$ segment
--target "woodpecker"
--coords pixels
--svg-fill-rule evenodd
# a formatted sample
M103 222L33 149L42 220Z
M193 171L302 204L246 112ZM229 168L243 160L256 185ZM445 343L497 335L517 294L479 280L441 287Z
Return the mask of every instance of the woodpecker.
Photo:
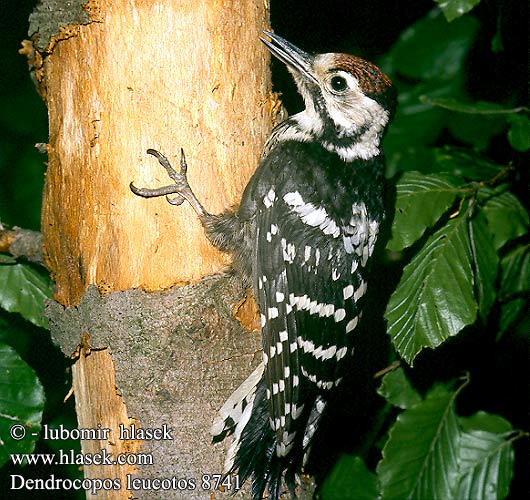
M308 54L277 35L264 30L261 40L274 56L286 64L304 101L305 109L279 124L266 143L260 163L245 189L239 206L217 215L209 214L193 194L186 177L187 164L182 150L180 172L176 171L159 151L148 150L167 171L175 184L156 189L130 187L135 194L146 197L166 195L169 202L178 205L187 200L198 214L209 240L218 248L234 255L234 266L250 284L259 303L263 344L263 361L222 407L212 429L215 442L234 434L226 462L226 473L239 473L242 482L251 476L253 499L261 499L266 489L271 500L278 500L283 490L283 480L293 496L297 479L311 451L311 444L333 390L340 384L354 349L356 329L360 319L367 288L367 275L380 224L384 218L383 194L385 165L381 142L396 109L396 94L391 82L376 66L355 56L340 53Z

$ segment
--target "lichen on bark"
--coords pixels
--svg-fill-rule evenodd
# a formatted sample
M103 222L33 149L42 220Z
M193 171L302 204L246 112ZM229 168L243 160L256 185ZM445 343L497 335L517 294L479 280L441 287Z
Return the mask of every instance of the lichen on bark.
M148 292L138 289L112 293L102 296L94 286L89 287L78 306L66 308L55 302L50 302L47 309L53 339L67 355L72 355L84 335L91 349L108 348L115 362L117 391L123 397L129 416L138 419L143 428L158 428L165 424L173 430L173 441L144 441L141 451L153 455L153 466L138 466L138 477L183 477L194 478L200 483L203 474L219 474L223 472L222 453L215 453L207 444L199 449L194 444L198 439L207 443L211 440L209 429L217 411L227 397L251 372L254 366L261 358L259 333L247 333L232 316L232 306L244 293L240 280L230 274L219 274L204 279L197 283L158 292ZM203 490L186 492L186 499L205 498ZM142 498L159 498L159 492L147 491L142 493ZM166 492L168 498L181 498L178 492ZM229 440L214 446L228 448ZM208 470L204 470L204 464L210 464Z
M34 41L35 48L42 52L46 50L52 39L58 36L65 27L87 24L90 22L90 13L85 7L87 0L42 0L35 8L29 18L29 25L28 34Z

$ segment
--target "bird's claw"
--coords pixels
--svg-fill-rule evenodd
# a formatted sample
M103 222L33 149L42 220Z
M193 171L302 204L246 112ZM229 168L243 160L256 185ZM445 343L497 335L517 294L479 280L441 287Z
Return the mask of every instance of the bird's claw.
M174 184L152 189L150 188L138 188L131 181L130 186L131 191L135 194L144 197L154 197L165 196L167 201L173 205L181 205L186 199L200 215L204 214L204 210L193 193L189 185L187 178L187 165L183 149L181 149L180 171L178 172L172 167L169 161L163 154L156 150L148 148L147 153L156 157L161 165L165 168L169 176L174 182ZM171 194L176 194L176 197L170 197Z
M170 196L168 195L166 195L166 199L168 202L169 203L176 206L181 205L185 200L185 198L180 195L176 195L174 198L170 198Z

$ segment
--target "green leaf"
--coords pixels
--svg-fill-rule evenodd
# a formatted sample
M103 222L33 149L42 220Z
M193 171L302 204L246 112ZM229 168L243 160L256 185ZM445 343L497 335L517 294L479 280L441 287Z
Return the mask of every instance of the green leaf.
M512 147L518 151L525 152L530 148L530 120L528 115L518 114L514 114L509 117L509 119L511 126L508 132L508 139Z
M496 249L500 248L508 241L523 235L527 233L529 225L529 217L527 212L515 195L507 191L493 195L486 201L482 207L487 218L489 227L493 235L494 244Z
M472 258L467 223L467 212L451 220L430 237L422 248L405 268L397 288L390 298L385 314L388 325L387 330L397 351L410 365L423 347L436 347L449 337L457 334L463 328L475 321L477 310L473 287L473 277L471 263Z
M456 180L449 175L437 174L426 175L418 172L405 172L396 185L397 193L395 214L392 229L392 238L387 245L388 250L399 251L411 245L421 237L427 228L432 227L454 202L458 190L455 186Z
M337 462L331 472L327 477L322 485L319 497L323 500L378 500L378 494L375 474L368 469L361 458L356 456L343 455Z
M486 322L491 308L496 298L496 290L495 283L498 272L499 261L497 253L493 244L493 240L487 224L487 220L482 211L478 210L469 222L469 233L473 259L474 275L474 281L480 315L483 321Z
M433 106L460 113L472 115L479 115L489 120L473 121L465 120L463 125L457 121L450 120L451 130L457 133L458 137L482 147L486 145L492 135L499 132L505 127L506 121L510 122L510 128L508 132L508 139L513 148L524 153L530 148L530 120L528 116L528 108L523 107L511 108L504 108L499 104L491 102L482 102L466 103L451 97L436 97L424 95L419 98L424 103L428 103ZM481 134L487 137L480 139ZM468 127L464 126L467 121ZM502 121L498 119L502 117Z
M510 483L513 475L513 468L514 458L512 440L506 439L512 429L512 425L500 416L480 412L470 418L460 418L461 427L467 432L462 433L459 454L459 468L461 476L455 497L460 498L495 499L504 498L508 495Z
M415 499L446 500L453 497L452 492L455 482L458 478L458 449L460 437L460 431L454 408L454 399L457 393L437 389L430 392L422 402L400 414L389 432L389 438L382 451L383 456L377 467L377 471L381 487L382 499Z
M498 340L521 316L527 307L527 299L518 295L527 293L530 289L530 245L518 245L501 259L501 278L500 289L501 299L506 302L501 303Z
M510 442L501 436L483 431L476 431L462 435L460 466L463 475L459 481L457 490L454 498L499 499L505 498L509 492L509 488L513 475L513 466L514 460L513 447Z
M522 315L522 313L526 311L528 307L528 303L526 299L522 298L516 298L505 303L501 304L501 311L499 325L499 332L496 338L497 341L501 339L504 334Z
M398 166L389 165L389 169L396 171L408 171L417 170L424 174L449 174L455 177L461 177L467 180L483 182L497 177L503 170L508 171L507 167L495 163L474 151L468 148L461 148L446 146L439 148L428 148L422 147L418 148L404 149L393 155L397 157ZM391 157L389 163L393 161Z
M485 147L489 138L503 129L507 120L511 124L508 133L508 139L513 148L524 153L530 149L530 119L528 115L528 108L522 106L515 108L504 108L499 104L492 102L485 102L481 101L472 103L461 102L453 97L436 97L424 95L419 98L424 103L428 103L433 106L470 115L480 116L481 121L472 121L466 120L461 124L452 120L449 124L452 132L456 132L457 137L480 147ZM503 121L495 118L502 117ZM485 116L490 120L484 120Z
M490 145L492 139L502 133L506 128L506 117L501 115L476 115L464 113L449 113L447 119L447 126L450 132L458 141L472 146L476 150L483 151L487 150Z
M389 432L389 437L382 451L382 458L377 467L383 500L404 498L422 500L458 498L467 499L499 499L508 495L513 472L513 441L525 435L524 433L514 434L510 423L501 417L481 412L466 418L457 417L455 410L455 399L468 382L453 393L442 386L435 386L420 403L400 414Z
M422 96L422 102L427 102L434 106L440 107L452 111L463 113L483 115L506 114L513 113L513 109L506 109L497 103L481 101L473 103L465 103L453 98L432 98L429 96Z
M405 409L410 408L421 402L421 397L417 391L412 386L406 376L404 371L401 367L384 375L380 386L377 390L377 393L386 399L391 404L400 408Z
M0 466L8 461L10 453L29 453L33 451L37 439L37 435L40 430L45 398L43 388L34 372L20 357L14 349L9 346L0 343ZM19 440L13 439L10 433L14 426L24 426L26 433L24 438Z
M14 312L19 313L26 319L38 326L47 328L47 320L43 315L45 304L45 300L53 297L53 286L49 278L45 278L27 264L23 264L18 263L0 265L0 306L9 312Z
M464 17L448 25L439 10L435 9L426 16L404 31L391 50L390 55L395 70L409 78L422 80L435 79L440 81L453 79L461 70L478 28L478 22L470 16Z
M419 171L423 173L440 173L432 168L434 161L434 149L421 145L417 147L405 148L399 151L395 151L388 156L387 155L386 170L386 175L387 179L391 179L397 176L398 173L409 171Z
M495 177L502 171L504 167L488 160L471 150L451 147L435 148L435 157L434 170L440 172L449 172L454 175L463 177L470 180L482 181L491 179Z
M508 297L525 292L530 291L530 245L519 245L501 259L501 292L504 297Z
M459 420L462 430L466 432L471 432L477 430L500 434L504 434L513 430L513 428L509 421L500 416L488 413L483 411L480 411L468 417L460 417Z
M480 3L480 0L434 0L439 6L442 10L448 22L452 22L452 21L473 9L477 5Z
M445 126L444 117L448 114L445 110L431 106L430 103L422 103L420 97L426 93L438 96L444 96L451 95L456 92L459 85L459 79L446 82L432 81L422 82L413 86L400 86L399 90L397 114L384 140L384 149L386 154L402 153L406 148L413 148L434 143ZM412 170L411 167L405 170Z

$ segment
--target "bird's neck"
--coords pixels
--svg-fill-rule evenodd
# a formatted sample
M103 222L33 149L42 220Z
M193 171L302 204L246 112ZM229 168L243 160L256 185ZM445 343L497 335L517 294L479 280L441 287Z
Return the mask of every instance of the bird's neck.
M370 123L359 127L354 124L347 128L336 125L328 116L323 116L309 108L292 116L278 126L273 133L274 142L280 142L292 140L300 142L318 142L326 150L337 155L345 162L350 162L358 160L368 160L381 154L380 144L384 129L384 124L377 122Z

